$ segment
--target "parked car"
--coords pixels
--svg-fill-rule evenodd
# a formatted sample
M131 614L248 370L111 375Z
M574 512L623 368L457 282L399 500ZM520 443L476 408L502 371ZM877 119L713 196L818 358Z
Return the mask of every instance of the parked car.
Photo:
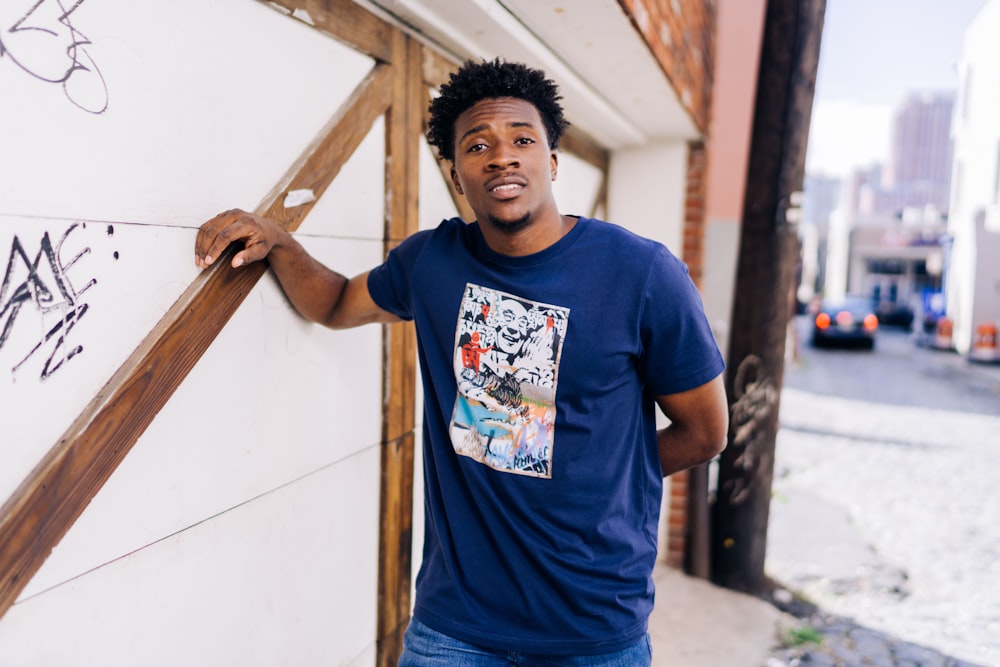
M818 347L837 345L856 346L869 350L874 348L879 322L870 299L850 296L836 301L823 300L813 318L812 345Z

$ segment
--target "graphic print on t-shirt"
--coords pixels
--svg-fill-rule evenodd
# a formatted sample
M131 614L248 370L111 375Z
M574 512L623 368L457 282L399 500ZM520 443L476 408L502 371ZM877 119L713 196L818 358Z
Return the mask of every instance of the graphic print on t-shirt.
M530 301L499 291L467 284L459 313L454 361L458 392L450 430L454 451L502 471L551 479L556 389L560 356L570 309Z

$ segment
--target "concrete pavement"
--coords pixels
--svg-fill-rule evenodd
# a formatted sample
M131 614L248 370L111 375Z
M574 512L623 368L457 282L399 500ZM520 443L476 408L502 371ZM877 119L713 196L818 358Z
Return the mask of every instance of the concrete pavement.
M660 565L654 574L657 590L657 605L650 619L650 633L653 644L653 667L764 667L788 629L796 626L798 620L759 598L718 587L703 579L688 576L677 570Z
M796 667L804 664L819 667L988 667L982 664L951 657L939 651L861 625L849 619L826 613L779 588L775 605L759 598L721 588L701 579L690 577L675 569L659 566L654 575L657 587L657 606L650 618L649 630L653 645L653 667ZM797 645L787 645L793 630L805 630L818 640Z

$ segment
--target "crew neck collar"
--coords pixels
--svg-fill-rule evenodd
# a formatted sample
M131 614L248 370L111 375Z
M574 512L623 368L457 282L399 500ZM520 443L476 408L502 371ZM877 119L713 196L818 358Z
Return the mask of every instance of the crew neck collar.
M483 258L495 264L512 267L524 267L540 264L550 260L563 252L576 242L591 220L582 216L570 216L577 218L577 222L570 231L553 244L537 252L526 255L513 256L497 252L490 248L484 237L479 223L475 222L471 225L475 234L475 240L478 250Z

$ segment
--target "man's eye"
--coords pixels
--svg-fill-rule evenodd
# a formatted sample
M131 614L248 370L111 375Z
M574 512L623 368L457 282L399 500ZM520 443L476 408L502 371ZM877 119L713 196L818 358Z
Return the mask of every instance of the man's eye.
M526 145L534 143L534 140L530 138L526 137L522 137L522 138L517 139L515 143L523 145Z
M468 148L468 152L472 153L473 152L480 152L486 148L486 144L482 143L477 143L472 145Z

